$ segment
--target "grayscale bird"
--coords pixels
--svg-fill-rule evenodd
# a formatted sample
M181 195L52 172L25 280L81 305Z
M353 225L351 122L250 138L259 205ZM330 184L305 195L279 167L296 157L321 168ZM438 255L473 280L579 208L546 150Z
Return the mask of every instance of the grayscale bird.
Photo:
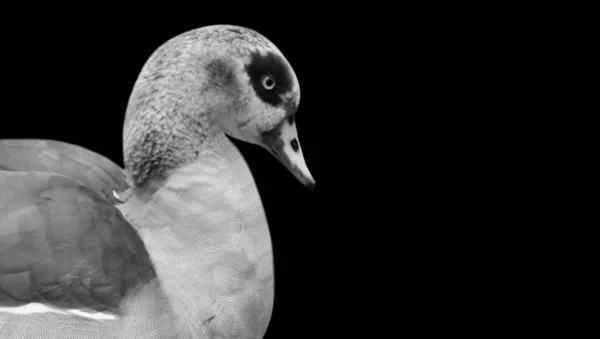
M244 27L225 25L214 25L193 30L172 38L157 49L144 65L128 102L123 129L124 170L103 156L77 146L57 141L14 139L0 140L0 339L67 338L262 338L270 321L274 297L274 284L271 239L263 207L251 173L243 157L227 136L267 148L303 184L312 190L315 182L305 163L298 139L294 118L299 104L300 92L297 77L280 50L259 33Z

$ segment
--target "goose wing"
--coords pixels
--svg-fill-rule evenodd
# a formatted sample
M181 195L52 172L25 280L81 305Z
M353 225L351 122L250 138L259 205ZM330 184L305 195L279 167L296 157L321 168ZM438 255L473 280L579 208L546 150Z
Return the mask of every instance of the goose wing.
M126 175L124 170L110 160L103 156L78 146L62 142L50 140L6 139L0 141L0 170L15 171L37 171L58 173L72 178L90 188L112 203L118 202L113 195L113 191L120 192L125 191L129 186L126 180Z
M120 301L137 286L150 282L156 275L144 245L138 234L117 209L93 190L63 175L44 172L14 172L0 171L0 307L13 307L36 302L60 308L81 309L119 313Z

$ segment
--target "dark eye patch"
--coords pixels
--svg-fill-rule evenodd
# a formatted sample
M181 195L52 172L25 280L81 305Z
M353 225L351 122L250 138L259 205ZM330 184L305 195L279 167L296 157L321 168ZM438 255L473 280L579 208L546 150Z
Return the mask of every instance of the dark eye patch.
M259 53L252 53L250 63L246 65L245 69L250 78L251 85L259 97L265 102L273 106L278 106L282 104L282 100L280 95L289 92L292 86L292 82L291 75L289 71L281 57L272 53L263 56ZM264 75L271 75L275 81L275 88L268 90L263 85L262 80Z

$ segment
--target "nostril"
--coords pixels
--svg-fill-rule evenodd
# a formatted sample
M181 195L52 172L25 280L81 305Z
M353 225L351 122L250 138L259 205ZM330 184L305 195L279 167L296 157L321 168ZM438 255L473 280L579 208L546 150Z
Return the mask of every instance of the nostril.
M298 152L299 146L297 139L294 138L291 142L291 146L294 151L297 152Z

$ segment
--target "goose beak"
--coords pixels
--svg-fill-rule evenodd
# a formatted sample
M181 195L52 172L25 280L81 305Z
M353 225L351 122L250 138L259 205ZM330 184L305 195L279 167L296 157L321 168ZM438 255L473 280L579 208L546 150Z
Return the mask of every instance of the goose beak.
M264 147L280 161L300 182L312 192L315 187L315 182L305 162L297 135L296 123L286 120L272 130L263 134Z

